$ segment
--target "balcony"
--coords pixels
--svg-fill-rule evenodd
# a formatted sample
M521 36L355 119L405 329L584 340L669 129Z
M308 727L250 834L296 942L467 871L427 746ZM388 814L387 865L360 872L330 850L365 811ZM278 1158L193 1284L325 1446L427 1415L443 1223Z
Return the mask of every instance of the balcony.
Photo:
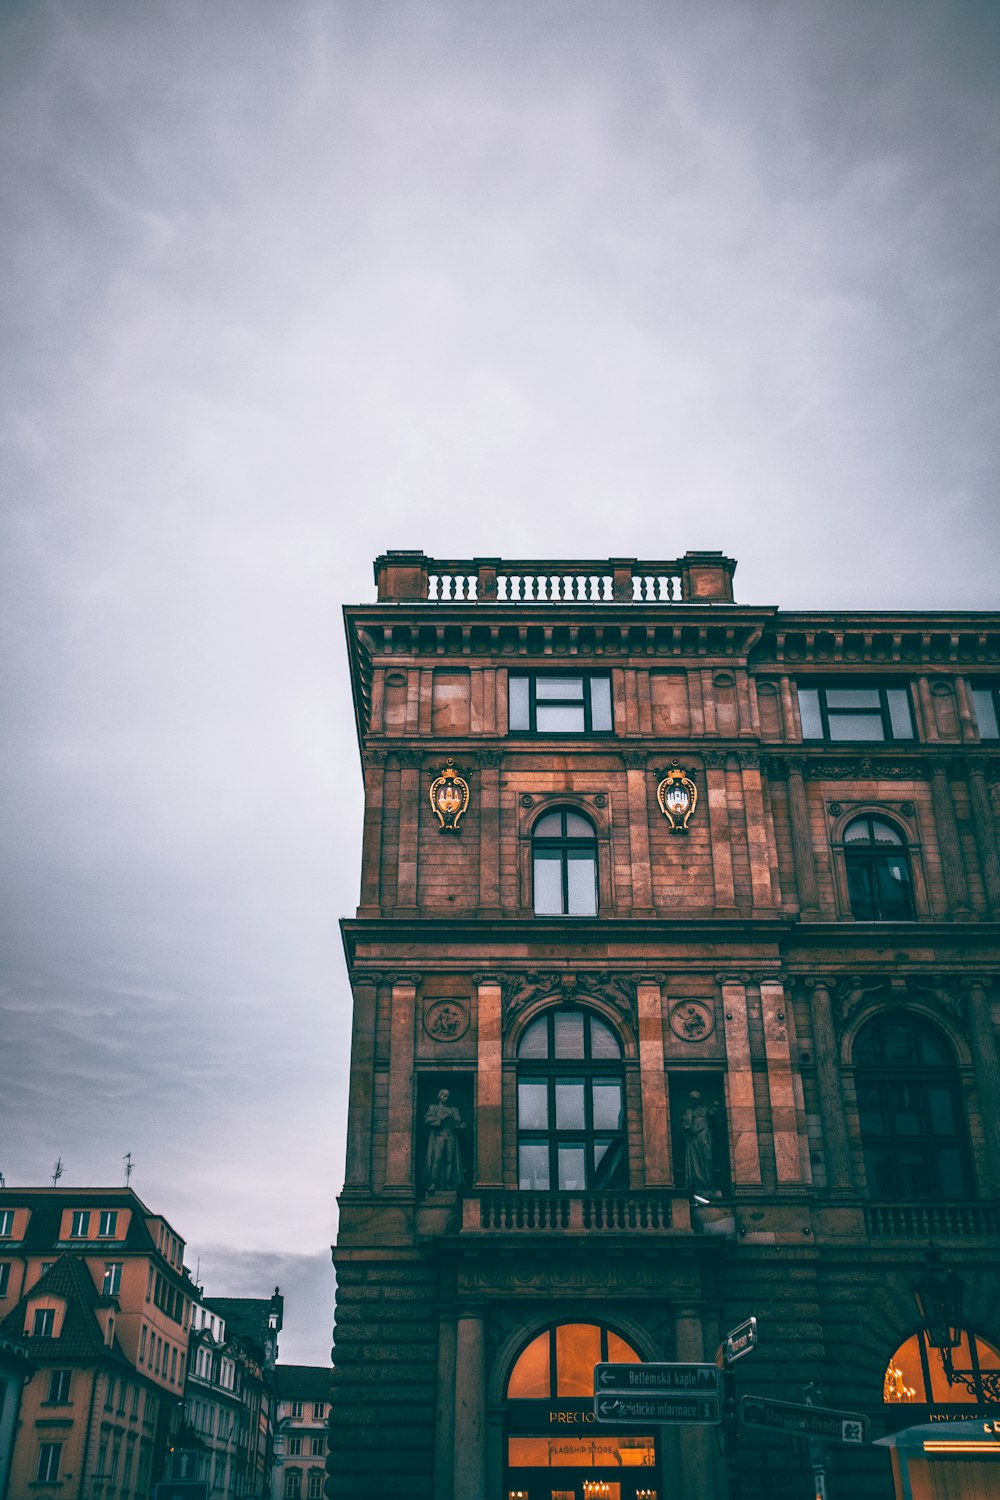
M392 551L377 558L374 567L379 601L507 605L550 605L669 604L681 602L733 602L732 578L737 563L720 552L688 551L683 558L665 561L642 561L628 557L599 560L504 560L500 559L442 560L429 558L422 551Z
M686 1196L662 1191L617 1191L574 1193L515 1191L496 1191L463 1197L461 1231L462 1235L536 1235L565 1234L651 1236L691 1232L690 1210Z
M865 1207L865 1225L869 1238L905 1240L983 1239L995 1236L1000 1226L1000 1216L996 1207L989 1203L964 1203L890 1204L870 1204Z

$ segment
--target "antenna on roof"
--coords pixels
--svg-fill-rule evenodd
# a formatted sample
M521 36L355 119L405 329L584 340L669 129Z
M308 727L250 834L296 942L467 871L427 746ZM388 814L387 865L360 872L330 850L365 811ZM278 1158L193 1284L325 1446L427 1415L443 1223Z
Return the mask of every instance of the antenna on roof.
M130 1179L134 1166L131 1152L127 1150L122 1159L125 1165L125 1186L128 1187L130 1183Z
M0 1170L0 1188L5 1188L6 1184L4 1174Z
M53 1187L55 1187L59 1179L63 1174L63 1162L61 1156L57 1160L53 1169L52 1182Z

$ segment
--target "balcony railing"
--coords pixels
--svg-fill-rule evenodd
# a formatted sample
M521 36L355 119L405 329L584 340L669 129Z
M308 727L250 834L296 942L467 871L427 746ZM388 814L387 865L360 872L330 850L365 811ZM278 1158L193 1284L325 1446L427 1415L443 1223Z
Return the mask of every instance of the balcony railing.
M924 1205L908 1203L867 1205L865 1209L866 1230L871 1238L923 1239L987 1237L996 1235L1000 1218L995 1206L977 1203L951 1204L933 1203Z
M630 557L599 560L506 560L500 559L442 560L429 558L421 552L395 551L378 558L374 566L379 600L476 604L576 604L593 605L623 603L668 604L682 601L733 602L732 578L736 563L719 552L689 552L679 559L664 561L641 561Z
M462 1232L466 1234L503 1233L545 1233L552 1232L654 1234L680 1229L691 1229L687 1198L657 1191L572 1193L517 1191L499 1191L466 1196L463 1202Z

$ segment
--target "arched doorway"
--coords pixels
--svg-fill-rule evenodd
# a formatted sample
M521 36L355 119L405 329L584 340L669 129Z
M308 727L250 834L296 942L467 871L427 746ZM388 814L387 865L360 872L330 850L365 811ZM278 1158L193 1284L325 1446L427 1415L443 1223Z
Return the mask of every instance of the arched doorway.
M1000 1447L994 1433L992 1415L984 1422L983 1413L991 1413L1000 1390L1000 1350L983 1338L966 1332L952 1356L955 1369L961 1373L953 1384L948 1381L939 1351L930 1346L922 1329L897 1348L886 1368L883 1384L884 1414L892 1450L896 1500L983 1500L1000 1500Z
M506 1390L504 1495L507 1500L661 1500L655 1434L622 1430L596 1423L593 1411L593 1369L598 1362L641 1363L641 1356L626 1340L602 1323L577 1322L552 1325L531 1339L522 1350L511 1371Z

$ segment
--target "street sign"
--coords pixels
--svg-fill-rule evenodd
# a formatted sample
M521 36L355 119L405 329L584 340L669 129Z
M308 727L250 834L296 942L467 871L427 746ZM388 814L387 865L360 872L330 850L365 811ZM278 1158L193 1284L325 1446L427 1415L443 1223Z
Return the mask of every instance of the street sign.
M743 1425L782 1431L798 1436L814 1437L851 1444L863 1444L869 1441L869 1419L863 1415L831 1409L746 1395L740 1400L740 1420Z
M653 1395L672 1393L679 1393L717 1396L721 1389L721 1372L715 1364L670 1362L666 1363L599 1363L594 1370L595 1397L605 1392L624 1392Z
M594 1402L595 1417L598 1423L618 1424L629 1423L649 1424L718 1425L721 1421L721 1404L718 1396L660 1396L612 1394L596 1394Z
M751 1316L725 1335L722 1346L725 1365L729 1365L754 1350L757 1344L757 1317Z

